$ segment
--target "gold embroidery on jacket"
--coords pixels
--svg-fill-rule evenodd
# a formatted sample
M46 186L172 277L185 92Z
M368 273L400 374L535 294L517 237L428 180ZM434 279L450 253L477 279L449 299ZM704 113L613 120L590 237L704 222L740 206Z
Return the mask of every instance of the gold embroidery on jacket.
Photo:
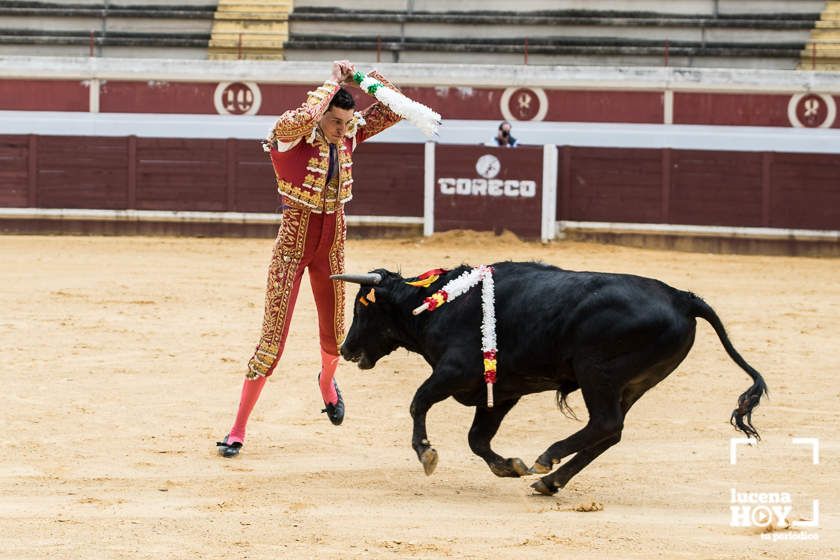
M309 134L326 111L332 98L339 89L338 83L327 81L313 92L309 92L306 102L298 108L287 111L278 118L268 139L272 144L277 141L288 142Z
M285 180L279 179L278 182L278 190L282 195L298 202L310 208L315 209L319 208L319 203L321 199L318 192L308 189L301 188Z
M366 125L360 128L363 134L363 139L367 139L374 135L379 133L397 123L401 118L392 111L381 104L377 104L370 107L368 112L364 116L366 121Z
M340 186L338 195L339 203L343 204L352 199L352 153L342 143L339 154L338 162L340 181Z
M318 157L309 157L306 168L307 173L300 186L282 179L277 180L279 192L291 201L318 212L334 213L352 199L352 154L342 141L339 145L338 168L335 172L339 179L337 197L324 195L329 164L329 145L318 132L317 124L338 88L337 84L329 81L308 94L307 100L302 107L283 114L272 132L272 139L281 140L305 137L306 143L318 149ZM376 102L360 115L355 116L348 127L347 138L353 138L354 143L365 140L398 122L400 117L380 102ZM399 91L396 87L375 70L371 75L387 87Z
M305 175L301 185L296 185L289 181L282 179L277 179L278 189L280 194L316 212L334 213L343 204L352 199L352 152L342 143L338 145L337 167L331 180L337 181L338 193L337 201L335 191L330 194L324 194L329 164L329 145L317 137L314 143L318 150L319 157L309 157L307 170L312 172Z

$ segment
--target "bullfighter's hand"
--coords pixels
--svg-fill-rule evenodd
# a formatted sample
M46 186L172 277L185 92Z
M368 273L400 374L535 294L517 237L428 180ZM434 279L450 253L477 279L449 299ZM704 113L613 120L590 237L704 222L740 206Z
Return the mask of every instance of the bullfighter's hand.
M333 62L333 67L332 76L333 80L340 84L348 82L353 82L353 74L355 71L354 65L348 60L341 60Z

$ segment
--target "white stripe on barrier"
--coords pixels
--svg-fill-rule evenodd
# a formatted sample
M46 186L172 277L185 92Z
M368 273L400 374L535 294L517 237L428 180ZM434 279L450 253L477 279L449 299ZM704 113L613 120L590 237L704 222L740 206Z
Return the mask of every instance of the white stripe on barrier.
M424 150L424 201L423 232L424 236L431 236L434 232L434 220L435 210L434 206L435 186L435 143L431 142L426 142Z
M516 135L521 145L541 145L550 144L586 147L719 150L741 152L840 153L840 129L730 126L600 123L514 122ZM153 138L198 138L217 139L234 138L261 141L276 121L275 117L247 116L48 112L34 111L0 111L0 131L4 134L30 134L72 136L135 136ZM435 142L445 144L482 145L486 138L493 138L499 121L445 120ZM370 142L403 143L425 143L426 139L420 131L408 123L402 122L371 138Z
M670 89L663 92L663 123L667 125L673 125L674 99L674 91Z
M89 109L91 113L100 113L100 92L101 88L100 79L93 79L89 80L88 86L89 90Z
M794 93L811 91L840 94L840 83L837 72L763 69L679 67L578 66L392 63L362 64L358 67L365 71L374 66L393 81L403 86L448 87L528 87L636 91L683 91L761 93ZM314 84L330 74L330 61L261 61L241 60L219 61L183 59L54 57L50 56L10 56L0 56L0 79L122 80L141 81L204 82L254 81L263 84Z
M543 156L542 191L541 218L541 240L544 242L554 239L556 235L556 228L554 223L557 213L556 204L558 160L558 150L556 145L544 145Z
M192 211L113 210L91 209L12 208L0 208L0 219L37 219L60 220L114 221L205 223L260 224L279 224L282 215L271 213L215 212ZM346 215L345 220L348 225L361 226L390 226L421 225L424 220L420 217Z
M840 231L779 228L711 226L667 224L614 223L608 222L560 221L556 225L559 238L566 232L601 233L656 235L676 235L706 237L718 237L764 239L788 239L798 241L840 241Z
M570 221L552 222L557 237L562 239L567 232L656 235L671 235L779 240L840 242L840 231L776 228L713 226ZM111 221L207 223L253 224L279 224L281 215L269 213L127 210L20 208L0 208L0 219L39 219L62 220ZM379 216L360 216L346 215L346 224L354 226L370 226L393 227L412 225L425 225L423 217Z

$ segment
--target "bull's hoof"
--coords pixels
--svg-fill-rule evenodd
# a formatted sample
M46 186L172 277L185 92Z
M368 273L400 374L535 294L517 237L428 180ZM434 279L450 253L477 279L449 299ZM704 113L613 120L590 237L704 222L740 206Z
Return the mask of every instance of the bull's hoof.
M522 460L518 458L513 458L509 460L513 469L519 477L524 476L528 473L528 468Z
M528 473L528 469L522 460L518 458L510 458L512 459L507 459L500 463L493 463L489 464L490 469L496 476L503 477L520 477Z
M531 468L527 470L527 474L531 475L538 474L544 474L548 473L552 470L551 466L547 466L542 464L536 461Z
M423 466L426 476L431 475L434 471L437 465L438 461L438 454L436 450L432 448L427 448L429 449L424 450L420 456L420 460Z
M540 494L548 496L552 496L558 492L557 488L553 488L548 486L543 480L544 479L540 479L530 485L533 489Z

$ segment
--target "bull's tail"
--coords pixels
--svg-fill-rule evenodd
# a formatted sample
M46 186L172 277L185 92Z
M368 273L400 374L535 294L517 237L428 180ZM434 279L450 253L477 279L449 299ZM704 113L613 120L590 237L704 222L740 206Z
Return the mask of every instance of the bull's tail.
M743 432L749 437L753 437L759 440L760 436L751 423L751 415L753 410L759 403L761 396L768 393L767 386L761 374L746 362L733 346L720 319L714 311L705 301L693 294L689 294L692 302L691 311L694 316L703 318L713 327L727 353L735 363L750 375L754 382L752 386L739 397L738 406L732 413L730 421L732 425Z

